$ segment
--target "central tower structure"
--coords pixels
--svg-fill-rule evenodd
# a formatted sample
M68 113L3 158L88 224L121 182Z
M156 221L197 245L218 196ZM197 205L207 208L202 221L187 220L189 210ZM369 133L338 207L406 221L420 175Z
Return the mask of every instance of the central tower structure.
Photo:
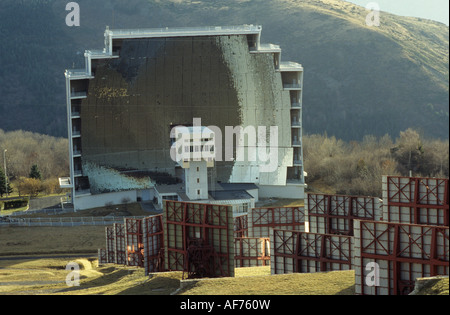
M173 144L173 149L176 150L176 161L184 170L185 188L185 192L190 200L208 200L208 168L214 167L215 149L215 139L214 132L208 128L203 126L197 126L195 127L178 127L174 128L175 133L174 137L178 140Z

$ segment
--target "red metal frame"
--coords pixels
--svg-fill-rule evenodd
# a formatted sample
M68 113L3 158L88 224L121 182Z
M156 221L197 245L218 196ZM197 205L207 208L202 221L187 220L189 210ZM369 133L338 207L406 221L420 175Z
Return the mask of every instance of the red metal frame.
M353 219L362 219L375 220L375 209L376 211L375 197L374 197L339 195L317 194L307 194L307 201L308 217L316 217L316 226L312 226L311 220L309 220L309 224L310 230L314 232L321 230L320 224L323 223L324 227L324 234L336 234L353 236ZM339 229L339 226L344 226L344 229ZM322 221L319 220L323 217Z
M213 246L207 243L204 239L198 238L189 238L189 239L184 262L183 279L184 277L184 273L187 273L187 278L191 279L196 278L212 277L216 277L219 271L219 276L224 276L225 273L222 267L221 260L218 254Z
M101 265L107 263L109 263L107 256L107 250L105 249L98 249L98 264Z
M113 227L107 227L105 228L106 236L106 263L115 263L115 256L116 256L114 248L115 232Z
M114 242L115 258L115 263L117 264L126 265L127 263L127 255L125 243L125 229L124 224L120 224L116 223L113 226L115 234Z
M390 207L397 207L408 210L409 222L407 223L449 226L449 179L421 178L394 176L387 176L387 190L388 194L387 198L388 216L387 221L392 222ZM432 221L430 216L438 216L437 223ZM390 196L393 187L397 192ZM406 185L400 182L407 180ZM423 217L427 218L423 221Z
M263 266L270 265L270 238L257 238L239 237L235 237L235 255L236 267ZM257 255L250 255L254 253Z
M351 236L309 233L305 232L273 229L273 238L271 244L274 250L271 258L272 270L276 273L285 273L292 272L297 273L320 272L338 270L348 270L352 269L352 251L353 249ZM278 258L282 258L281 267Z
M126 237L127 259L128 265L133 266L144 267L144 249L143 238L142 219L137 219L125 218L125 233Z
M439 275L448 275L449 271L449 228L436 226L405 224L370 221L360 221L360 233L355 240L360 248L360 255L356 257L361 281L360 285L362 289L360 294L366 294L364 272L365 264L370 261L380 263L383 261L387 262L387 274L390 280L386 282L389 295L402 295L409 294L414 288L414 283L417 277L429 277ZM380 290L376 290L376 294Z
M200 253L204 252L204 270L211 270L215 273L208 275L209 277L220 276L234 276L233 238L232 206L205 204L173 201L167 200L164 201L165 223L167 269L187 272L189 277L196 274L195 267L192 263L197 264ZM216 267L214 268L207 268L211 263L212 256L214 256L213 263Z
M147 217L143 219L144 256L144 260L145 274L147 275L152 272L160 272L164 271L164 239L163 222L162 215L157 215L155 216Z
M252 222L249 222L253 230L253 235L249 235L252 237L269 237L269 232L271 228L283 228L297 230L304 229L305 221L304 207L271 207L269 208L253 208L251 211ZM258 233L254 232L258 229Z
M248 237L248 214L244 214L246 215L242 215L234 217L234 236L237 237Z

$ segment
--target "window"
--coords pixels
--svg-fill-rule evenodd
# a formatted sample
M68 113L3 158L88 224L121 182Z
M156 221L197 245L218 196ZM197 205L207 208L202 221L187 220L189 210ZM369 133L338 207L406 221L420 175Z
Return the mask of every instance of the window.
M199 172L199 167L197 167L197 172Z
M198 177L197 179L197 183L200 183L200 179Z

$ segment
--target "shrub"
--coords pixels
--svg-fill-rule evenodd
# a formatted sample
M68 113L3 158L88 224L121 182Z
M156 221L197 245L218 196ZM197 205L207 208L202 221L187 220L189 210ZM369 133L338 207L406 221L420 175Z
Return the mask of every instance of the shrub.
M43 186L41 181L37 179L21 177L18 182L17 187L19 194L23 194L35 197L43 190Z
M17 199L5 201L2 202L3 206L1 207L3 211L4 210L8 210L20 208L25 207L27 206L29 201L28 198L19 198L21 199Z

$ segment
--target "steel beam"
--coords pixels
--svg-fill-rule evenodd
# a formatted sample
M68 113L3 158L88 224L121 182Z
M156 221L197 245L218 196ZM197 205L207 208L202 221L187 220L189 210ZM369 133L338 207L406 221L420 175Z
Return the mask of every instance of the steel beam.
M346 235L353 236L353 220L357 219L378 220L381 216L381 210L379 198L374 197L339 195L319 194L307 194L305 205L305 209L307 220L309 224L309 231L314 233Z
M365 221L355 220L355 227L355 270L357 281L357 294L390 295L402 295L410 293L414 288L415 279L439 275L449 275L449 228L426 225L405 224L374 221ZM366 264L376 262L380 267L379 275L381 282L379 286L375 287L368 286L366 282Z
M270 264L270 238L253 238L242 237L238 238L235 238L235 255L236 267L266 266Z
M385 202L384 210L386 218L389 222L449 226L449 190L448 179L392 176L385 176L383 179L383 198Z
M143 231L144 253L143 251L144 259L144 266L146 275L153 272L160 272L164 271L164 253L163 222L162 215L155 215L143 219Z
M127 254L127 264L132 266L144 267L144 249L143 238L142 219L137 219L125 218L125 235Z
M320 272L338 270L348 270L352 269L352 251L353 247L352 237L342 235L320 234L295 231L273 229L271 236L271 268L273 274L282 273L297 273Z
M183 271L188 277L197 276L208 270L214 270L214 274L208 276L234 276L234 232L231 206L172 201L168 200L164 202L164 231L166 270L174 270ZM197 270L201 264L197 261L199 257L204 257L203 265L203 271Z

